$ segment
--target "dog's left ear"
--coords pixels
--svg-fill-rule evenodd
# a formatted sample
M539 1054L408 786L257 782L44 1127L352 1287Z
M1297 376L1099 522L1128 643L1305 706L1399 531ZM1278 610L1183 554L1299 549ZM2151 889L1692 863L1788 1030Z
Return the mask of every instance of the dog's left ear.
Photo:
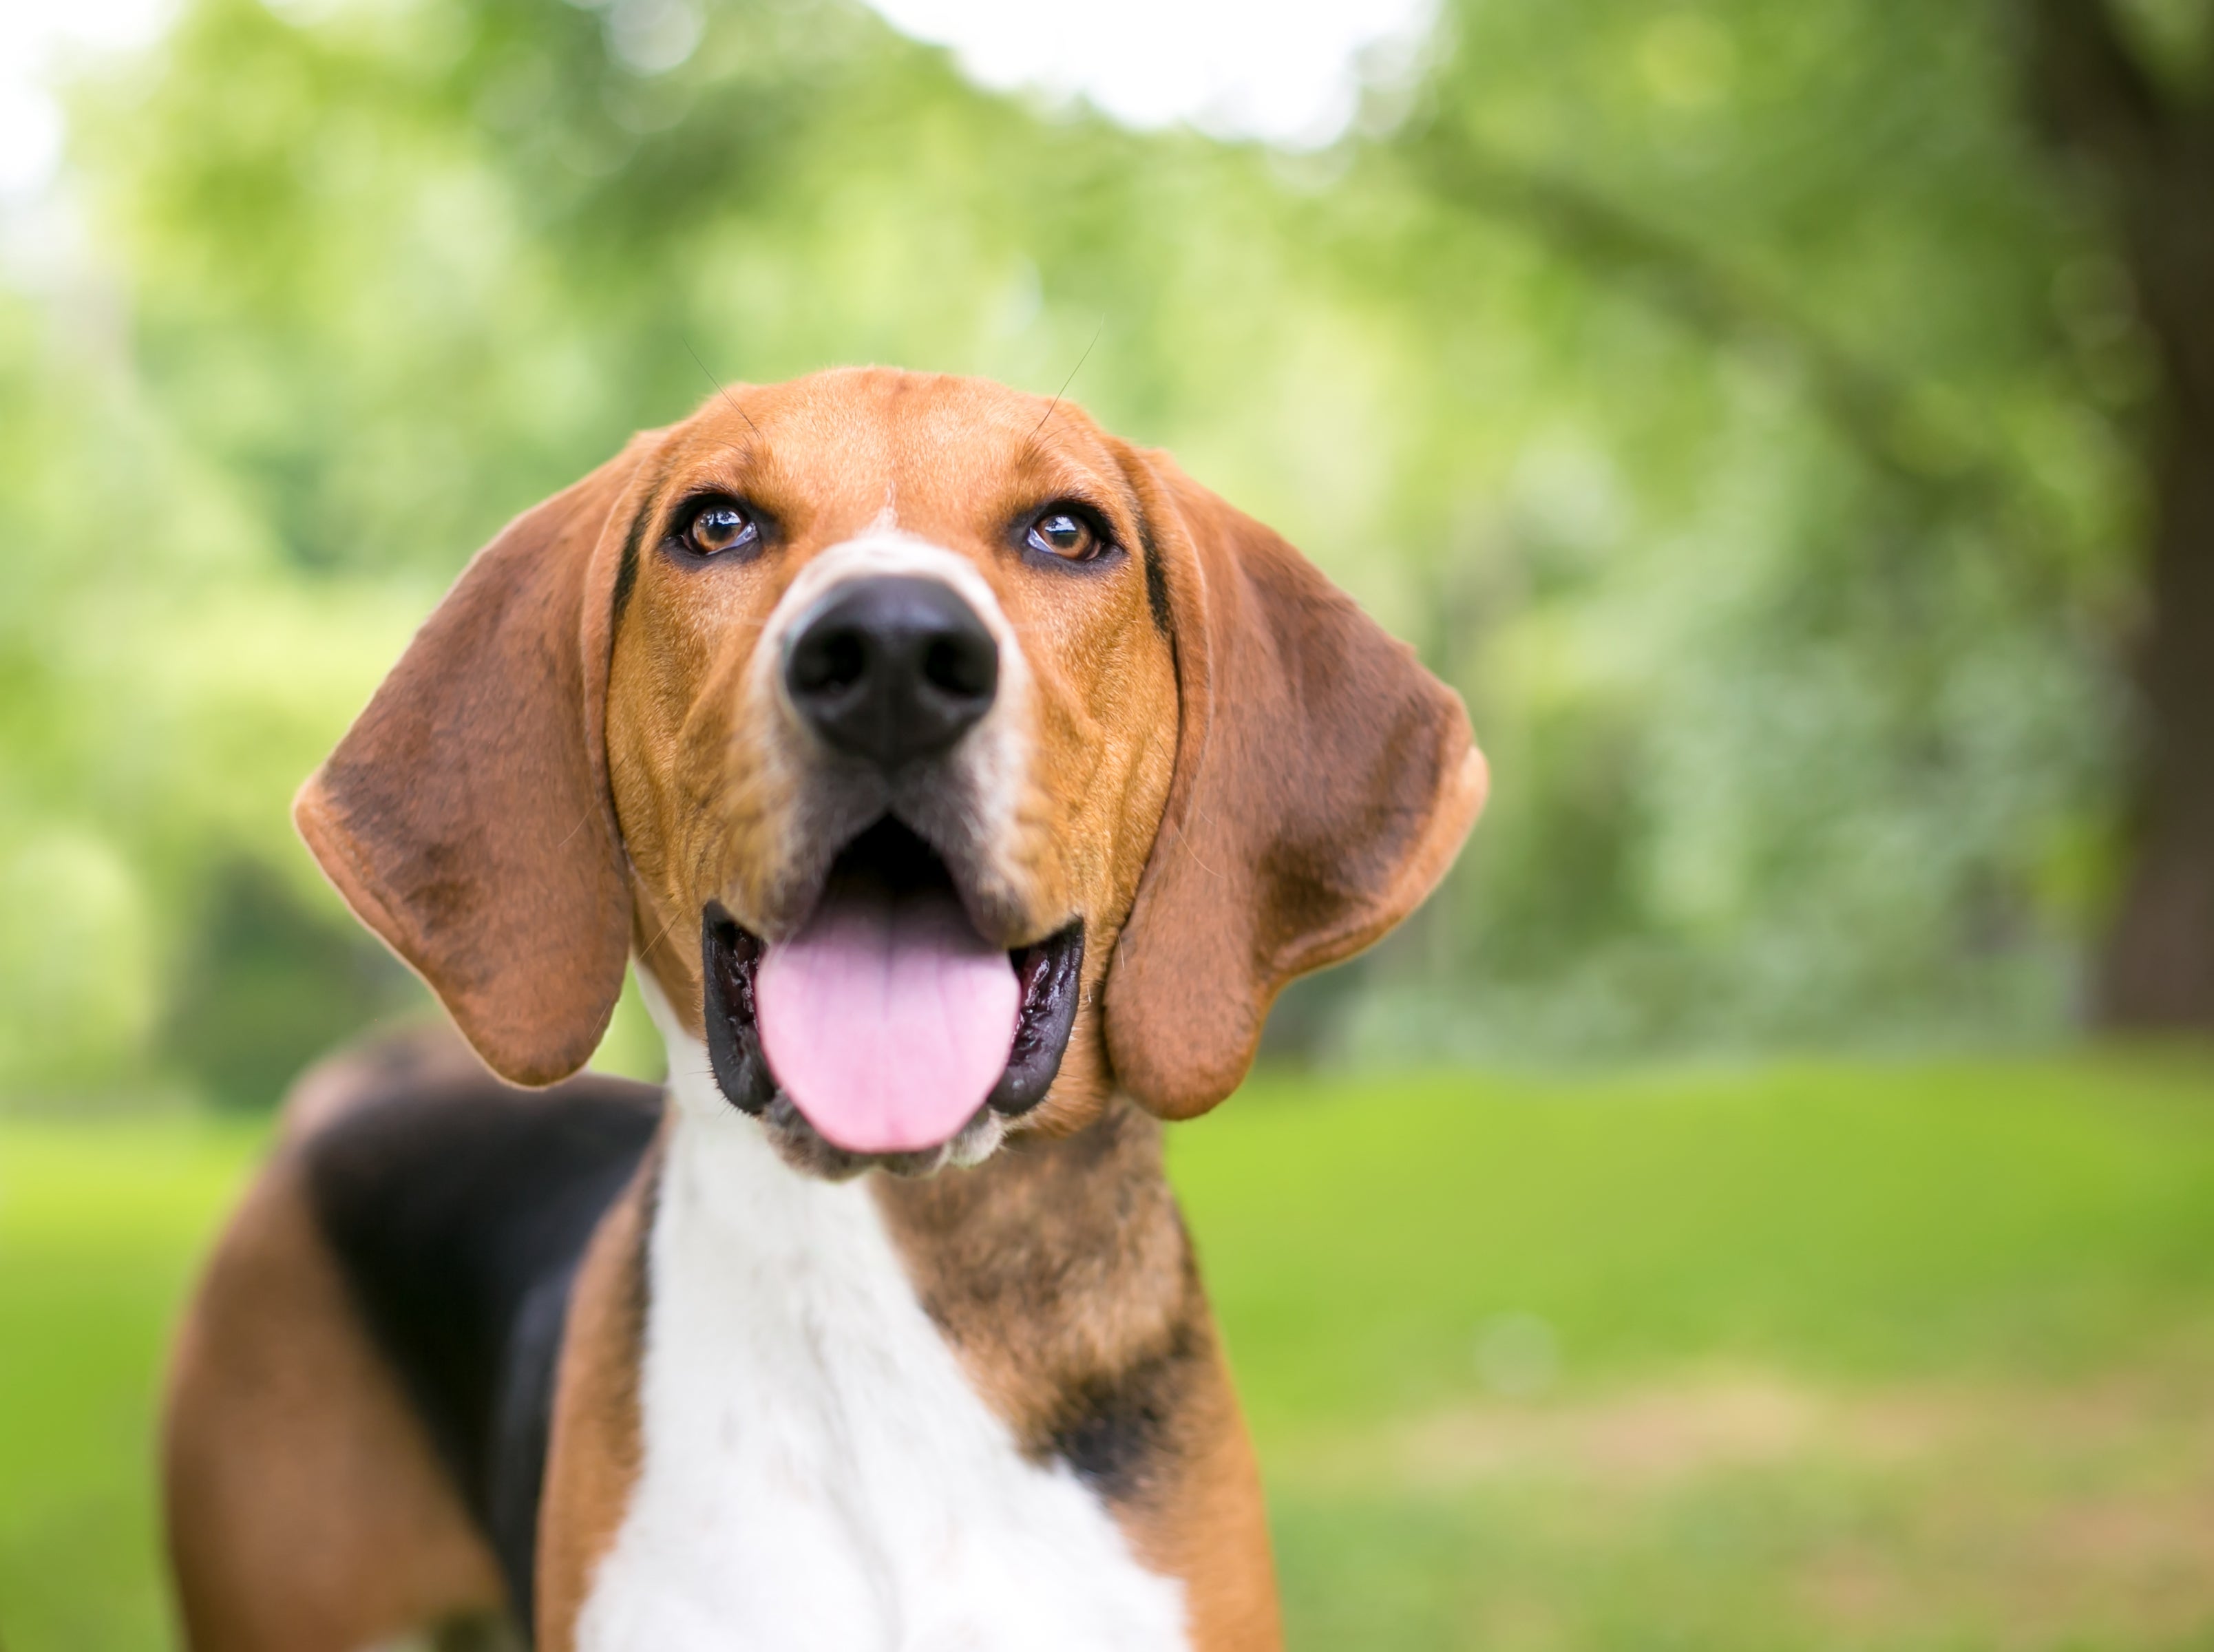
M1191 481L1163 456L1148 453L1135 468L1153 529L1154 577L1164 581L1177 664L1181 711L1175 772L1163 819L1106 982L1105 1027L1109 1055L1119 1082L1152 1111L1170 1119L1194 1117L1228 1095L1249 1070L1271 1001L1293 977L1352 956L1404 918L1442 878L1483 802L1489 779L1461 701L1281 538Z
M620 533L610 523L648 444L644 437L586 478L517 517L473 560L328 759L305 784L294 805L295 823L323 869L357 915L425 978L481 1058L505 1079L528 1086L555 1082L583 1066L604 1033L623 982L633 920L629 884L605 774L603 722Z

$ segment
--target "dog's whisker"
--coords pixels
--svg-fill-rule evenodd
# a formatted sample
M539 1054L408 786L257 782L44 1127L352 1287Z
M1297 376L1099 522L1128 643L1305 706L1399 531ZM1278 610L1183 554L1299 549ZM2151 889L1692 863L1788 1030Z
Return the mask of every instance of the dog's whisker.
M1025 448L1036 441L1095 346L1103 333L1106 317L1103 312L1092 336L1061 386L1050 401L1045 413L1026 438Z
M736 412L753 431L756 438L765 443L765 438L755 423L706 365L688 340L682 340L687 351L725 402L732 411Z

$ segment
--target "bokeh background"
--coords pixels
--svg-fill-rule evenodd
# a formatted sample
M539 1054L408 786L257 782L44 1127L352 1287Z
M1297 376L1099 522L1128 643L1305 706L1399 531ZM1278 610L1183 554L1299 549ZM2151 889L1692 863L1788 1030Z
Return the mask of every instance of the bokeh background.
M871 359L1060 389L1280 528L1465 693L1497 777L1493 807L1440 894L1370 957L1294 989L1271 1025L1263 1077L1171 1148L1268 1469L1296 1648L2206 1648L2214 1638L2214 1070L2198 1041L2214 1027L2214 0L1396 0L1393 4L938 0L107 0L69 12L17 0L0 12L0 1643L14 1652L163 1646L148 1443L162 1341L191 1269L298 1066L357 1027L425 1009L420 988L346 917L291 835L285 805L470 552L507 517L729 382ZM630 1004L602 1061L650 1074L658 1055Z

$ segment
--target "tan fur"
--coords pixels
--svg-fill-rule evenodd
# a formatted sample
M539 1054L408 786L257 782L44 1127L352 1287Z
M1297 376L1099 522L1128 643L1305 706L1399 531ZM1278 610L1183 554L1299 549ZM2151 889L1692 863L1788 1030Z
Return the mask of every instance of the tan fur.
M1281 1618L1259 1468L1219 1343L1213 1344L1203 1379L1194 1382L1176 1424L1184 1460L1171 1491L1119 1514L1137 1552L1149 1566L1184 1581L1194 1652L1272 1652L1281 1646Z
M877 1195L922 1299L976 1385L1035 1458L1048 1458L1088 1409L1127 1407L1155 1418L1128 1479L1109 1482L1110 1503L1143 1562L1185 1582L1196 1652L1263 1652L1281 1641L1259 1476L1176 1204L1161 1169L1159 1124L1122 1103L1083 1133L1054 1141L1024 1141L969 1173L920 1182L879 1179Z
M601 727L615 554L602 528L651 439L644 436L590 475L517 518L474 560L337 748L295 799L294 820L317 860L353 910L431 984L469 1041L497 1072L519 1084L548 1084L578 1070L599 1043L620 994L630 936L624 864L608 800Z
M804 921L808 884L793 872L824 840L807 813L809 748L794 738L757 644L783 593L826 549L888 526L963 559L991 590L1027 661L1026 748L1007 820L970 872L971 915L994 945L1023 946L1085 921L1084 992L1057 1084L990 1162L919 1185L878 1178L878 1196L921 1295L981 1389L1033 1454L1070 1453L1069 1432L1130 1404L1147 1420L1130 1476L1103 1476L1104 1494L1141 1557L1184 1581L1201 1647L1263 1652L1280 1640L1258 1476L1146 1113L1184 1118L1222 1099L1245 1074L1272 998L1290 977L1357 951L1404 917L1440 878L1482 802L1487 779L1459 702L1276 535L1071 407L976 381L864 368L731 392L669 430L645 432L589 478L517 519L475 560L296 806L302 833L352 908L424 975L484 1059L509 1079L542 1085L581 1065L608 1021L630 952L695 1037L702 1030L700 922L711 901L773 943ZM595 1240L565 1346L541 1542L545 1644L564 1648L636 1470L638 1190ZM266 1350L253 1287L224 1282L220 1330L201 1324L180 1367L179 1516L200 1519L217 1472L204 1415L243 1428L261 1402L215 1392L251 1379L217 1341ZM685 499L713 490L761 511L769 535L756 554L692 565L662 550ZM1026 519L1062 499L1086 501L1124 554L1081 570L1037 564L1018 549ZM420 1441L382 1498L423 1514ZM359 1384L333 1389L324 1431L354 1429ZM482 1548L442 1584L491 1581ZM216 1566L185 1535L179 1557L204 1579ZM459 1569L446 1508L432 1552Z
M897 529L963 554L985 578L1022 641L1034 682L1034 754L1003 858L1010 887L994 939L1009 946L1041 939L1080 914L1087 919L1086 989L1095 1000L1148 853L1172 771L1177 690L1170 643L1150 621L1141 557L1103 578L1027 566L1007 541L1025 510L1072 493L1096 499L1135 551L1139 537L1123 448L1065 405L1040 429L1045 403L982 382L865 369L738 393L743 415L718 400L668 434L649 462L658 517L691 493L715 488L757 503L777 518L780 535L772 552L729 571L675 567L650 551L662 534L647 530L635 590L614 644L606 720L616 812L635 874L639 951L673 1006L696 1032L700 992L696 931L704 902L719 898L747 927L774 939L794 923L780 900L805 822L792 803L794 781L776 707L761 697L752 645L782 594L815 554L872 529L889 509ZM1054 1096L1028 1123L1050 1134L1096 1117L1111 1085L1095 1013L1080 1016Z
M615 1541L639 1468L642 1451L638 1386L646 1311L646 1246L659 1152L655 1150L596 1233L579 1270L563 1340L541 1515L536 1612L539 1652L572 1652L577 1621L588 1597L593 1571Z
M1167 459L1107 437L1079 410L978 381L863 368L733 391L669 430L644 433L590 478L513 523L475 561L298 803L301 829L350 903L423 972L490 1064L517 1081L546 1083L582 1063L619 992L626 941L696 1031L699 912L712 899L772 942L803 919L792 868L814 840L802 801L804 771L754 647L779 597L816 554L887 523L965 558L994 591L1031 667L1031 748L1012 822L971 906L990 939L1014 947L1086 919L1085 1003L1055 1092L1024 1126L1051 1133L1081 1128L1118 1086L1165 1117L1186 1117L1219 1101L1244 1075L1273 996L1292 976L1355 952L1398 921L1437 880L1483 801L1486 777L1459 703L1280 538L1190 480ZM712 489L761 506L774 527L761 554L706 567L677 566L658 551L683 500ZM1118 565L1079 574L1031 565L1014 548L1024 512L1069 497L1088 500L1128 554ZM1146 564L1157 557L1171 634L1153 623ZM619 621L612 607L627 543L635 578Z
M1489 777L1461 704L1280 536L1192 481L1165 454L1147 454L1138 483L1163 527L1164 564L1176 621L1181 717L1174 784L1104 998L1110 1057L1120 1080L1164 1117L1193 1117L1226 1098L1251 1067L1273 998L1294 976L1353 956L1402 921L1441 878L1485 800Z
M196 1652L356 1652L425 1624L505 1610L496 1566L355 1312L310 1217L297 1167L282 1155L259 1180L225 1233L184 1322L173 1361L164 1432L167 1529L187 1643Z

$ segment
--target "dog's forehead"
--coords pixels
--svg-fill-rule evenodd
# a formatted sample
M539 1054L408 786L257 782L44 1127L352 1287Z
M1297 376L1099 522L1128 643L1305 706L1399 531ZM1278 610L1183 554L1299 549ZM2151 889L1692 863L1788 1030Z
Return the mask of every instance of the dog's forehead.
M804 511L823 529L848 530L886 517L909 530L967 529L1021 496L1062 493L1120 492L1115 447L1080 409L980 379L872 368L833 370L776 385L731 387L672 431L670 469L678 486L713 485L720 476L757 494L764 505Z

